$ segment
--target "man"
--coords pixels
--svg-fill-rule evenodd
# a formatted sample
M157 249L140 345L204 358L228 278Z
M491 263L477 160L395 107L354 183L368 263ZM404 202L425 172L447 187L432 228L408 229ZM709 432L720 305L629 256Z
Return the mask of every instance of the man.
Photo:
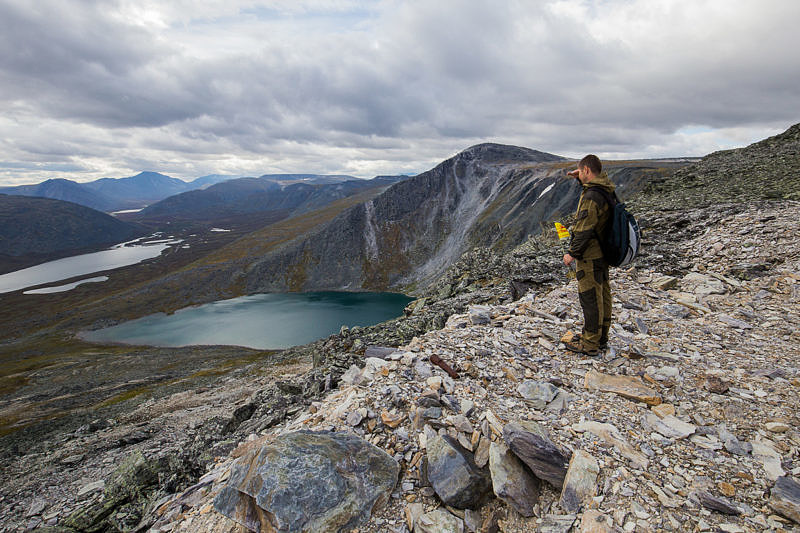
M577 263L576 278L578 282L579 299L584 315L584 323L581 335L569 342L565 342L565 347L571 351L591 356L597 356L599 351L607 348L609 330L612 316L612 300L609 281L609 264L604 260L599 238L606 229L611 209L604 197L595 188L605 189L613 197L615 188L602 168L601 162L596 155L589 154L580 161L577 169L567 174L576 178L582 183L583 191L580 198L568 253L563 256L563 263L568 266L575 260Z

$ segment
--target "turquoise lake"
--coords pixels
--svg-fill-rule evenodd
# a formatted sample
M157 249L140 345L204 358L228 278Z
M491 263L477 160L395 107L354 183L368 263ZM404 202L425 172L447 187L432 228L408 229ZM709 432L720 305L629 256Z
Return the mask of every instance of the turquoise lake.
M81 333L81 337L92 342L105 342L170 347L197 345L235 345L261 349L279 349L305 344L338 332L343 324L349 327L373 325L402 315L404 307L413 299L401 294L391 293L345 292L318 292L314 293L260 294L219 301L204 305L180 310L171 315L156 314L101 330Z

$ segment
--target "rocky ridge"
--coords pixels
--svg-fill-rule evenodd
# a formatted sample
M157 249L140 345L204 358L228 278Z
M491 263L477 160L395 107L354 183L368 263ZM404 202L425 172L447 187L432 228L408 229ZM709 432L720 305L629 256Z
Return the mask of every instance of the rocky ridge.
M797 508L771 497L800 476L800 437L797 414L800 374L798 340L800 288L800 244L790 231L800 211L798 202L746 208L720 222L710 235L698 235L684 244L683 253L696 258L711 245L716 260L678 278L644 267L615 272L613 287L617 298L610 348L601 358L578 358L558 346L563 331L577 329L579 319L574 287L566 286L529 294L515 302L470 307L467 313L450 316L444 329L432 331L380 358L367 358L364 367L351 366L337 391L281 425L261 434L282 435L301 430L336 431L358 435L393 456L402 470L391 501L360 531L595 531L789 531L799 526L791 517ZM528 479L541 476L539 495L525 497L498 491L502 460L493 458L515 442L509 437L510 425L537 423L552 448L573 459L568 464L544 458L555 478L528 467L520 469ZM431 474L431 445L438 439L458 448L492 479L498 498L470 509L453 502L443 506L443 495L452 492L446 473ZM210 500L224 485L234 457L221 458L205 475L204 497L192 506L182 505L180 495L160 507L161 516L152 531L232 531L232 522L214 511ZM737 269L737 265L778 255L780 262L753 275ZM456 380L431 362L436 355L459 371Z
M162 486L159 498L151 497L144 520L134 513L136 525L154 531L236 531L237 524L214 510L213 499L225 486L238 453L227 454L241 442L251 444L304 430L335 431L358 436L391 455L401 468L392 497L358 531L736 531L793 530L791 499L777 499L800 473L797 392L800 385L797 302L800 297L799 243L791 230L800 210L796 201L721 207L701 232L676 233L671 254L681 259L669 274L647 263L659 264L660 257L643 257L641 266L614 272L615 320L609 351L597 359L576 357L558 346L562 333L580 327L575 287L544 282L516 302L502 297L509 285L493 281L493 268L527 265L529 274L537 270L523 258L545 242L529 243L504 260L484 261L490 252L477 250L463 259L441 283L444 292L460 291L463 306L439 328L390 349L369 348L377 339L367 330L346 331L317 347L317 367L303 378L248 378L245 372L226 380L220 389L198 392L187 440L173 447L201 450L208 461L198 484L182 490L180 480ZM441 503L448 476L431 479L430 446L437 439L470 458L495 486L475 508L462 509ZM515 425L539 424L545 439L565 458L550 465L556 473L537 481L531 466L505 466L517 456L510 433ZM107 490L120 475L119 458L84 480L72 502L108 502ZM32 499L18 505L29 517L20 523L71 525L51 502ZM137 411L142 426L171 424L180 429L182 412L154 401ZM125 450L139 449L142 458L164 457L164 443L147 439ZM227 401L216 402L214 418L207 404L229 386L234 416L221 416ZM652 220L653 227L682 225L679 213L666 213ZM411 317L455 297L411 304ZM458 371L456 380L432 363L436 355ZM512 490L520 476L532 487L521 496ZM285 403L265 401L279 387ZM484 264L485 272L468 274L468 264ZM686 211L681 217L694 221L703 211ZM215 431L227 437L222 441L203 440ZM698 261L712 252L714 260Z

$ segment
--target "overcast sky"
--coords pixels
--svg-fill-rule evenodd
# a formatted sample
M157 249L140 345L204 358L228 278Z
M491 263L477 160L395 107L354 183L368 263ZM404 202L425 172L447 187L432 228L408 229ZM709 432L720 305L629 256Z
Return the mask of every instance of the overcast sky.
M782 131L800 120L800 0L605 0L599 1L355 0L0 0L0 184L34 183L57 176L82 181L154 170L185 179L213 173L251 175L280 172L343 173L359 176L420 172L472 145L487 141L515 144L575 158L593 151L605 159L700 155L719 149L742 146Z

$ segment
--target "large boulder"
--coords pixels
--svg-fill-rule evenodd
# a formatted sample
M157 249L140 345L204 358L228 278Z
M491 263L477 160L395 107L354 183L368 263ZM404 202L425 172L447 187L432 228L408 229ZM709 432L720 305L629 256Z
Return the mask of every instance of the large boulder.
M399 466L395 460L383 451L362 439L347 433L301 431L280 436L259 446L253 446L235 462L227 485L214 500L214 507L221 513L254 532L276 532L349 531L368 521L373 511L386 503L398 479Z
M463 448L452 437L435 435L427 444L427 457L428 461L427 476L439 498L446 504L459 509L473 509L478 507L488 494L491 487L490 477L486 469L482 469L477 466L471 453Z

